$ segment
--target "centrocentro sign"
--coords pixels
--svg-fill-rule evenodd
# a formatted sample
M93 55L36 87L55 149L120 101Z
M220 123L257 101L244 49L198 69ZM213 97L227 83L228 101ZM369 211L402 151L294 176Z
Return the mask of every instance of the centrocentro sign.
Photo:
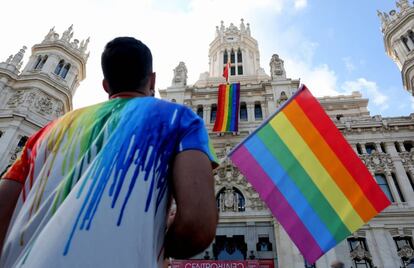
M229 261L225 261L203 260L171 260L171 268L274 268L273 260L263 260Z

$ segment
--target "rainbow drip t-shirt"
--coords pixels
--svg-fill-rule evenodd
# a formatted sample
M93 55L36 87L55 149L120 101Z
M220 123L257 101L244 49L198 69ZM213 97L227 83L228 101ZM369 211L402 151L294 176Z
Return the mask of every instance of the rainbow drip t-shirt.
M99 104L73 111L50 123L30 138L27 143L22 155L3 177L25 182L11 222L4 247L0 266L55 267L154 267L161 266L167 207L171 174L171 166L175 156L182 151L193 149L204 152L212 162L218 162L210 144L203 121L189 109L181 105L167 102L150 97L115 99Z

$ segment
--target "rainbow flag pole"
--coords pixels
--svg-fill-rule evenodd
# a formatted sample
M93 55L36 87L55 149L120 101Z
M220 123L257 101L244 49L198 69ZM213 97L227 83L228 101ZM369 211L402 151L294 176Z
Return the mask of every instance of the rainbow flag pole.
M252 185L286 231L308 262L313 263L326 252L335 246L388 206L390 202L372 177L370 173L321 106L303 84L300 89L257 129L229 153L229 157Z

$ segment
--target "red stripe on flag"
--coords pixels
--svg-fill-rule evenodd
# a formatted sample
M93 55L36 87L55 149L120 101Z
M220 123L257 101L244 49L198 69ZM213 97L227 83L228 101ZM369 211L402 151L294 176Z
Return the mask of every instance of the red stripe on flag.
M224 112L225 98L226 90L226 86L225 84L221 84L219 85L218 94L218 104L217 108L215 124L214 123L213 131L222 131L223 125L222 127L223 121Z
M360 187L375 209L379 212L386 208L390 203L385 195L377 185L374 179L360 159L357 156L354 151L344 138L333 122L327 115L318 101L313 96L304 85L303 91L299 93L295 99L320 134L325 140L332 150L340 160Z

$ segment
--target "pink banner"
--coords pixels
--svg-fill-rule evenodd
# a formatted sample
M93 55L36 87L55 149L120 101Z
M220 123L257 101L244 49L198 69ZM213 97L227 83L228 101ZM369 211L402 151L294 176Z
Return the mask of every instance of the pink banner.
M226 261L204 260L171 260L171 268L274 268L274 264L273 260L253 260L231 261Z

